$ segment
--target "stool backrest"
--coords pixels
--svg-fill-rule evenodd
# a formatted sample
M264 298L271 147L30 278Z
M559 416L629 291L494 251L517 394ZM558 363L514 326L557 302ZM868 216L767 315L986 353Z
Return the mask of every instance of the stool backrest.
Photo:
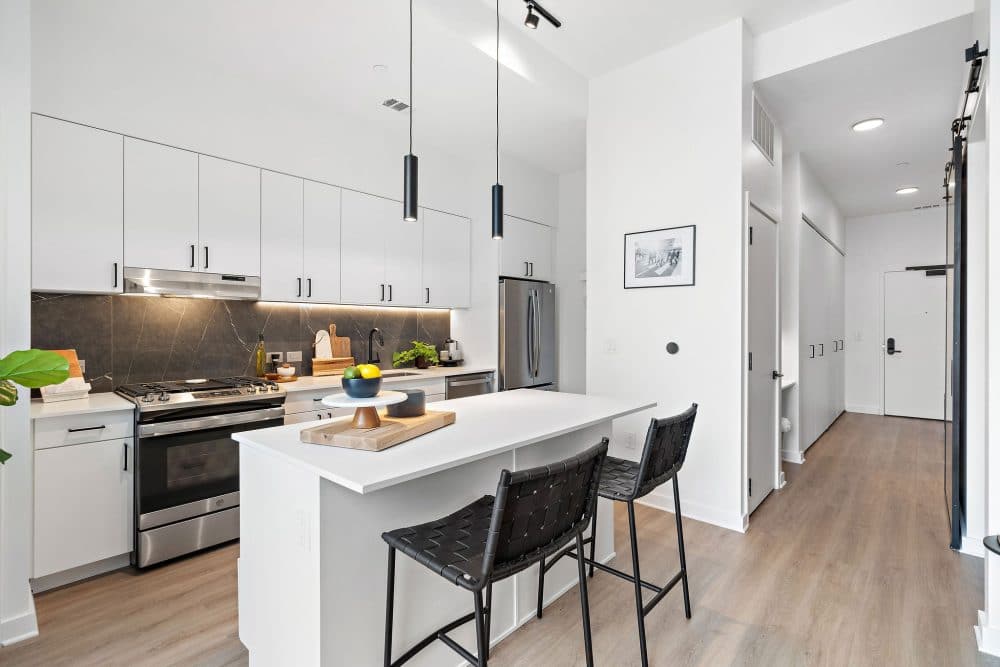
M639 470L635 497L637 498L648 493L674 476L681 468L685 459L697 411L697 404L693 404L690 408L678 415L662 419L652 419L647 434Z
M572 539L588 525L596 509L600 476L610 442L604 437L600 443L577 455L556 463L516 472L503 471L498 486L483 561L483 581L495 570L514 571L530 565L542 557L552 554Z

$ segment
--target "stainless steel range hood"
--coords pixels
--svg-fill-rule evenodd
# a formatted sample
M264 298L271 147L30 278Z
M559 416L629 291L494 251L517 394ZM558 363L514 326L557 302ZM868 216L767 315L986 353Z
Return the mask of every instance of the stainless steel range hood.
M256 276L243 276L202 272L178 271L124 267L124 293L182 297L251 300L258 300L260 296L260 278Z

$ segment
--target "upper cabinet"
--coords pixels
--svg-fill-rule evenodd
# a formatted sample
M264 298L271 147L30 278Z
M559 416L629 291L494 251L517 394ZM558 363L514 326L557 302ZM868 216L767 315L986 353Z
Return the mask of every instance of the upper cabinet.
M321 303L333 303L341 301L341 208L342 190L337 187L306 180L304 187L304 203L303 224L304 228L303 273L305 281L305 300Z
M198 154L168 146L126 137L124 151L124 244L125 260L130 267L187 271L198 270L200 263L198 203Z
M33 116L32 134L32 289L40 291L67 291L101 293L121 292L123 262L122 155L123 137L119 135L41 116Z
M470 262L471 222L468 218L421 208L421 217L423 224L423 305L433 307L466 307L470 305Z
M242 164L199 154L198 181L198 235L201 248L199 269L203 271L214 273L254 276L260 276L261 229L260 220L260 169Z
M508 216L504 216L504 236L501 247L501 276L548 281L552 279L552 253L553 249L552 230L548 226Z

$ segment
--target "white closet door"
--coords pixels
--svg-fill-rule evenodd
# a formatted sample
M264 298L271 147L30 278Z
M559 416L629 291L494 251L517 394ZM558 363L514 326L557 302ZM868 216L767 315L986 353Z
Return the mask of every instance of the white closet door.
M299 301L303 293L303 179L264 170L261 175L261 301Z
M124 149L124 261L130 267L191 271L198 268L198 154L191 152L126 137Z
M304 259L305 299L312 302L335 303L341 300L341 204L342 192L340 188L311 181L305 181L305 192L304 226L305 232Z
M423 223L423 305L435 307L467 307L470 302L470 235L471 221L467 218L431 210L421 209L421 216Z
M345 189L342 194L341 239L341 299L344 303L387 305L384 237L390 227L388 221L394 216L401 217L398 203L390 200Z
M201 155L199 159L199 237L201 245L199 264L200 270L215 273L255 276L260 276L261 229L260 214L260 169L229 161Z

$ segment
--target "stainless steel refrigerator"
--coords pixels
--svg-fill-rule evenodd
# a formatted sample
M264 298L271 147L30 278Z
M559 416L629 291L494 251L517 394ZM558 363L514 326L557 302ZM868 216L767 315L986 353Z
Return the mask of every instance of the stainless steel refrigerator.
M525 388L555 389L556 375L555 300L554 286L550 283L504 278L499 284L499 390Z

